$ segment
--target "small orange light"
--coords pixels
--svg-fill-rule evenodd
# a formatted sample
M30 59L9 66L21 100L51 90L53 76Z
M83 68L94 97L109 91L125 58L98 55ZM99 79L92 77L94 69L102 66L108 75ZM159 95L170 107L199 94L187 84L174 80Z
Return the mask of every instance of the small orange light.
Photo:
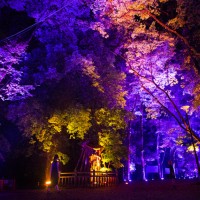
M47 186L51 184L51 181L46 181L45 183Z

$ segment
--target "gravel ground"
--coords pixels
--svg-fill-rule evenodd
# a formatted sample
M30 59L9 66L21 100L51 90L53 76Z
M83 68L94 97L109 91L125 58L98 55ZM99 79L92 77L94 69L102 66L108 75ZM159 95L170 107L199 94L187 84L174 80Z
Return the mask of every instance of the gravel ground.
M113 187L95 188L64 188L59 192L52 190L49 192L43 189L33 190L26 190L4 191L0 191L0 200L200 200L200 182L192 180L177 180L173 182L169 181L161 181L139 182L133 182L127 185L125 184L120 184Z

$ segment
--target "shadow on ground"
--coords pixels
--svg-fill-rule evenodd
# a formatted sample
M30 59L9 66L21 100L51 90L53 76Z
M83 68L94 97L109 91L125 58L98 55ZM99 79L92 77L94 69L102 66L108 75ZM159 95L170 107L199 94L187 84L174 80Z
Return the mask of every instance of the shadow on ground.
M139 182L133 182L127 185L125 184L120 184L113 187L95 188L64 188L59 192L52 190L49 192L43 189L33 190L26 190L4 191L0 191L0 200L196 200L200 199L200 182L192 180L177 180L173 182L171 181L161 181Z

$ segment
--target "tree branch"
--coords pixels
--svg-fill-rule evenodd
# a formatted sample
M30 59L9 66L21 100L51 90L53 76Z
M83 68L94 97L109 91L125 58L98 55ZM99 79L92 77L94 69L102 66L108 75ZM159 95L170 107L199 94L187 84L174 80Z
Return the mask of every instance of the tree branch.
M176 31L172 29L168 26L162 22L153 14L147 9L145 9L140 11L145 12L157 22L157 23L170 32L174 34L183 41L188 48L193 52L193 54L199 57L200 57L200 53L195 50L195 48L190 45L187 39L180 34Z
M175 114L170 111L165 105L160 102L158 98L143 85L141 87L153 97L167 112L172 115L172 117L176 120L180 127L188 133L193 135L194 138L199 142L200 142L200 137L194 133L194 132L189 126L186 121L183 117L179 110L173 101L170 97L169 94L152 80L150 80L144 76L140 75L137 71L133 69L129 63L128 63L124 57L113 52L113 54L120 56L123 60L125 60L133 72L136 76L142 78L151 83L155 85L157 89L163 92L167 97L175 109L182 122L185 125L183 126Z
M195 56L200 57L200 53L196 51L196 49L190 45L190 44L187 39L175 30L174 30L165 24L161 21L153 14L146 8L141 10L139 10L129 9L128 8L126 13L124 13L118 17L112 17L110 18L115 18L119 19L123 17L126 17L128 15L130 16L131 14L134 15L138 13L145 13L147 14L152 18L160 25L165 29L170 32L172 33L182 40L184 43Z

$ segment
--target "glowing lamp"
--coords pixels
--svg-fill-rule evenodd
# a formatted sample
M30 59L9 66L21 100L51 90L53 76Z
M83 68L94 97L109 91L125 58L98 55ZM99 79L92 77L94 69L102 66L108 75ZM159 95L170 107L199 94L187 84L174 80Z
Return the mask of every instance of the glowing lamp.
M46 181L45 184L47 186L51 185L51 181Z

